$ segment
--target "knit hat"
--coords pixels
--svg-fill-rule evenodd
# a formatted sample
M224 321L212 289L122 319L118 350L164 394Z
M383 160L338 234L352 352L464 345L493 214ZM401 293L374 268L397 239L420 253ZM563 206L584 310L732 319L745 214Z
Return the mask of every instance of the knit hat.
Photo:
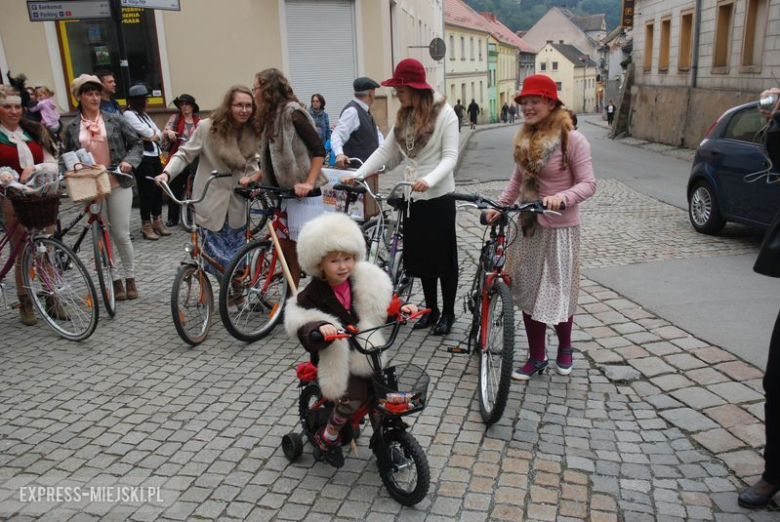
M334 212L324 214L306 223L298 236L297 246L298 260L301 267L306 273L313 276L319 275L321 270L319 266L324 257L331 252L342 252L354 254L357 260L362 260L365 256L365 239L359 226L347 215L343 213Z
M562 104L557 95L557 87L555 82L547 76L543 75L533 75L523 79L522 91L514 98L515 102L520 103L521 98L527 96L540 96L555 101L558 105Z

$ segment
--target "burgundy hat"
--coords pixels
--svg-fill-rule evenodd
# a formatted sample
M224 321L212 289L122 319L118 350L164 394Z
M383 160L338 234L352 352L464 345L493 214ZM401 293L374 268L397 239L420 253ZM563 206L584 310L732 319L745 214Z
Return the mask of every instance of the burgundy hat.
M521 98L525 96L540 96L554 101L559 105L563 104L557 96L557 87L554 81L546 75L533 75L524 79L521 92L514 98L515 102L520 103Z
M391 87L407 86L413 89L434 91L434 89L426 82L426 73L423 64L415 59L408 58L399 62L396 67L393 77L380 83L382 86Z

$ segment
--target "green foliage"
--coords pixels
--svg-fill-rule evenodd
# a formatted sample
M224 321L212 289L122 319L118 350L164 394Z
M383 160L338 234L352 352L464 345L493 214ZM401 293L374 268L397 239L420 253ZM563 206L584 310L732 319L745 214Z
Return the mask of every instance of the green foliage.
M579 15L600 14L606 14L607 32L618 26L620 22L621 0L465 0L467 4L478 12L486 11L494 13L498 19L513 31L528 30L546 13L554 6L565 7Z

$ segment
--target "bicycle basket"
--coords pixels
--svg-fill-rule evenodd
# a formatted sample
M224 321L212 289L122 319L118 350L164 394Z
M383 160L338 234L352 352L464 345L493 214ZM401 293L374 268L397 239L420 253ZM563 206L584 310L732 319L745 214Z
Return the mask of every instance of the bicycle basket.
M417 366L409 364L395 366L384 369L386 384L381 382L374 378L373 383L374 391L380 408L388 414L402 416L421 411L425 407L427 400L427 390L430 379L423 369Z
M22 195L14 193L8 196L11 201L13 208L18 220L25 228L33 230L42 230L49 226L54 225L56 221L58 213L60 200L60 194L32 195Z

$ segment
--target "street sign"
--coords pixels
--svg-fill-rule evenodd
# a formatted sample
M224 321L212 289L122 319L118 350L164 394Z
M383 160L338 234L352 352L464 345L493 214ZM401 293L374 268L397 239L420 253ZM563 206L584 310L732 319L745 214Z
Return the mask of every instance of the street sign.
M109 0L67 0L63 1L28 1L27 5L29 18L31 22L53 21L75 19L99 19L111 17L111 12L109 4Z
M443 39L437 37L432 40L429 45L429 52L432 59L438 61L442 59L446 54L446 45Z
M181 10L179 0L121 0L122 7L129 7L153 9L179 11Z
M633 27L634 12L635 4L635 0L622 0L621 23L621 27Z

